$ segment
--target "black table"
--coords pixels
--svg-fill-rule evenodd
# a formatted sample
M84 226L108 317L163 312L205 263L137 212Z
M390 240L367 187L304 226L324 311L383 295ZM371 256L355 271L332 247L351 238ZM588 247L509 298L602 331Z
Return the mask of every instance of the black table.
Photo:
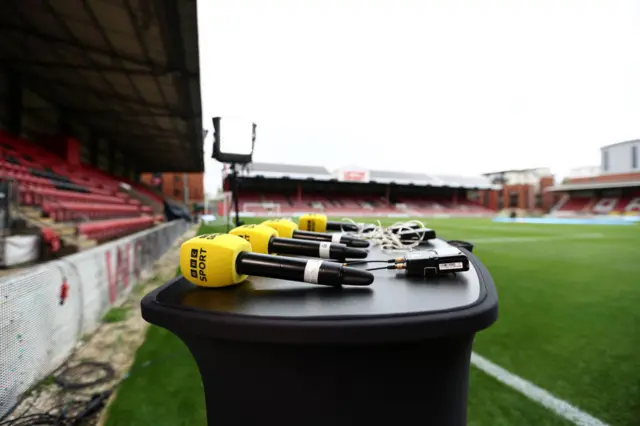
M285 426L369 425L373 422L388 421L397 424L466 425L467 390L471 348L475 332L491 325L497 319L497 295L489 273L476 257L466 251L471 261L471 271L433 279L405 278L402 271L375 271L376 281L369 288L353 287L334 288L256 277L236 286L219 289L200 288L179 277L148 294L142 301L142 315L147 321L170 330L186 343L198 364L204 384L209 424L218 426L270 424ZM387 254L373 248L368 259L398 257L399 253ZM434 248L447 243L435 239L430 246Z

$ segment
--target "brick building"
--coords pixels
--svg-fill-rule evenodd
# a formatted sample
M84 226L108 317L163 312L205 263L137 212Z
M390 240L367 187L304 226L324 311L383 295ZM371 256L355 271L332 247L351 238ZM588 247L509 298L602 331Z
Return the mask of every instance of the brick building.
M493 184L502 185L502 189L495 191L489 191L483 194L483 204L492 209L501 210L506 208L530 211L539 210L537 211L548 212L557 201L558 196L553 193L544 191L548 188L554 186L554 177L548 168L531 168L533 169L509 170L483 174L490 179Z
M179 201L189 205L204 203L204 173L143 173L141 176L141 181L161 192L165 197Z

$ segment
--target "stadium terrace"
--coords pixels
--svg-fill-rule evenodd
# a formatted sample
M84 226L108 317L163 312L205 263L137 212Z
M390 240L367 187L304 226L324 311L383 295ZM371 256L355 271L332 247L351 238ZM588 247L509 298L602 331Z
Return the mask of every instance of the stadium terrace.
M322 212L329 215L374 216L484 216L496 212L484 204L480 200L489 199L487 193L501 188L483 176L471 177L438 175L345 168L331 172L324 167L315 166L259 163L252 163L241 172L238 184L241 216L299 215L308 212ZM223 185L225 190L230 189L230 175L224 170Z

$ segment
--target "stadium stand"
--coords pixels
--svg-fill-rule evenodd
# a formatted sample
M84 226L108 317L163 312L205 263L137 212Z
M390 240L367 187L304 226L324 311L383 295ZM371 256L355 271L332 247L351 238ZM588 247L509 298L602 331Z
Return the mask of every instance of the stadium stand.
M636 190L626 191L616 195L600 196L595 196L590 192L577 190L572 193L567 193L554 209L553 213L557 216L588 215L640 215L640 190Z
M66 0L32 5L16 0L10 0L4 3L0 31L2 38L0 72L0 178L7 192L2 207L2 243L0 247L0 264L4 265L4 246L7 240L19 235L36 235L46 245L44 252L59 256L154 226L164 211L164 197L138 181L142 172L203 172L202 134L196 6L192 1L158 2L146 8L129 7L126 1L97 2L78 8L75 2Z
M562 193L562 197L552 210L551 214L555 216L587 216L610 215L640 216L640 174L637 181L601 182L589 183L566 183L550 188L550 191Z
M475 216L494 214L494 210L483 205L481 193L498 189L486 177L445 176L388 171L341 169L330 173L325 167L263 163L253 163L240 173L238 185L240 210L242 215L294 215L306 212L322 212L329 215L378 216L425 216L432 215ZM229 176L225 175L223 185L226 191L230 187Z
M562 184L548 188L548 192L562 195L561 199L555 205L551 213L556 216L601 216L605 215L622 216L640 216L640 140L630 140L601 147L601 164L597 166L589 166L573 169Z
M66 163L63 158L27 141L13 137L0 130L0 147L3 161L0 162L0 177L16 183L14 187L18 195L18 205L14 214L23 214L35 223L46 223L52 228L47 228L47 238L51 243L52 248L59 248L59 240L49 234L58 230L64 233L67 228L75 228L76 221L99 221L79 226L74 234L85 237L90 240L103 241L108 238L116 238L154 225L153 208L126 194L120 192L121 182L115 177L106 175L91 167L83 165L75 166ZM66 238L67 242L83 247L94 246L92 242L84 243ZM157 204L163 201L155 196ZM141 192L146 190L140 187Z

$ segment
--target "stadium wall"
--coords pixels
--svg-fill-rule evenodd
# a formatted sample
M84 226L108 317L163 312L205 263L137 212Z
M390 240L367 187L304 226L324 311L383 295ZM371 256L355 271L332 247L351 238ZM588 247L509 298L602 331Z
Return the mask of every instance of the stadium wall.
M204 202L204 173L144 173L140 175L142 182L161 192L168 198L183 202L185 197L185 190L188 191L188 200L189 204L200 203ZM186 174L186 186L184 179Z
M71 354L83 335L95 331L107 311L112 307L121 304L145 272L149 272L156 260L171 247L175 240L189 228L190 224L183 221L173 221L152 229L140 232L92 249L35 267L26 274L6 277L0 281L0 404L0 418L11 409L22 394L57 368Z

